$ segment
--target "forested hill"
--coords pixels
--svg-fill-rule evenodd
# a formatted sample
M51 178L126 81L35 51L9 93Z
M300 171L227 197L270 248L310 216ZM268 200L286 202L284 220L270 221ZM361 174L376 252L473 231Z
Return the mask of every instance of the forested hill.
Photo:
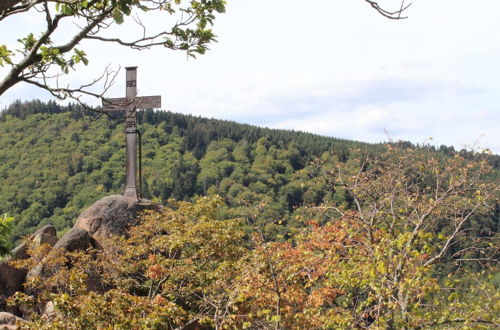
M286 130L264 128L256 126L229 121L205 118L164 111L142 111L137 114L139 124L145 123L156 126L160 125L170 135L173 131L183 138L183 149L192 152L195 157L200 158L205 154L208 144L215 140L229 139L236 142L244 140L252 144L262 137L266 137L270 143L281 147L287 146L291 143L295 143L305 151L304 155L311 156L319 156L326 151L333 151L344 159L348 159L349 147L362 147L380 151L380 145L371 144L323 136L309 133ZM78 120L82 119L93 120L100 114L86 111L78 104L62 106L52 101L46 103L36 100L35 101L23 102L17 101L1 112L1 118L5 119L8 115L22 119L34 114L50 114L71 113L71 118ZM118 125L121 118L116 118ZM143 127L138 128L144 131Z
M326 200L349 204L349 199L339 190L329 189L327 181L321 180L322 164L340 162L360 162L359 154L380 153L386 148L382 145L375 145L299 132L263 128L224 121L160 111L147 111L138 113L139 128L142 133L143 175L143 195L148 198L187 200L197 196L220 194L227 205L227 216L242 216L262 227L271 235L284 235L295 226L294 222L301 206L319 204ZM0 214L6 213L16 218L15 240L50 222L60 230L71 226L81 210L105 195L123 192L125 154L123 118L112 118L84 112L78 105L60 106L53 102L15 102L3 111L0 118L0 179ZM445 156L454 153L453 148L442 147L437 151ZM490 159L498 168L498 156Z

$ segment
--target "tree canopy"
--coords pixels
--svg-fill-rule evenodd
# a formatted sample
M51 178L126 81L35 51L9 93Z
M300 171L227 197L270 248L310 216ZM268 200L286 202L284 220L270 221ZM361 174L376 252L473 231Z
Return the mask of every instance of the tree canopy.
M62 74L67 74L81 63L86 65L90 62L84 48L84 42L90 40L111 43L140 50L155 47L162 47L173 50L181 50L192 56L205 53L210 43L215 41L215 35L211 29L217 14L225 12L225 0L200 1L196 0L158 0L152 1L124 0L9 0L0 2L0 23L15 16L22 15L32 15L41 17L45 22L41 29L19 37L17 45L0 45L0 65L9 67L9 71L0 83L0 95L19 82L25 82L45 89L60 99L70 96L78 99L78 95L87 94L99 97L103 95L113 78L115 72L107 67L101 77L97 77L86 85L70 87L59 86L58 81ZM111 35L107 32L112 25L123 23L126 19L130 20L138 12L159 12L165 16L161 29L148 25L147 20L141 21L138 16L134 17L140 37L130 38L121 34ZM89 86L103 82L103 90L98 93L90 91ZM73 31L69 36L64 37L60 31ZM75 29L67 23L72 22L79 27Z
M332 184L330 189L344 189L353 201L353 206L333 201L307 207L310 214L302 219L304 226L286 241L267 241L259 227L245 229L245 218L223 219L221 213L222 198L216 196L199 198L195 203L170 201L163 210L145 212L128 237L111 237L100 250L68 252L43 246L31 250L32 258L16 263L22 267L41 267L44 271L34 275L28 280L29 294L19 293L8 300L11 305L20 307L27 322L22 326L35 329L109 327L180 329L184 328L215 329L452 329L456 328L493 329L499 326L498 312L500 293L495 275L498 270L498 234L489 237L475 222L497 208L500 189L497 182L484 181L485 175L493 169L482 159L470 161L457 154L453 159L442 160L425 150L392 146L381 156L367 157L361 162L347 162L325 170L325 179ZM44 311L43 306L50 301L56 309L50 314Z
M160 111L154 112L146 111L137 113L143 138L143 191L146 198L165 200L169 198L180 200L193 200L199 196L217 194L223 197L225 214L227 218L244 216L248 222L261 228L268 239L286 238L303 225L296 218L304 215L304 206L318 205L329 200L346 207L355 207L353 200L342 186L331 189L331 184L324 179L325 170L344 164L357 165L367 155L380 155L387 147L380 144L369 144L291 131L270 129ZM83 117L79 105L60 106L53 102L45 103L34 101L26 103L17 102L2 112L0 142L0 175L3 179L0 189L0 214L6 213L15 218L14 241L31 233L41 226L50 223L60 230L70 227L81 211L101 197L115 193L122 193L125 172L124 159L123 119ZM495 169L487 179L492 182L499 179L500 156L470 153L464 150L458 153L451 147L436 148L424 146L425 150L444 161L458 154L471 161L479 157L486 159ZM480 225L495 231L497 220L484 218ZM409 142L399 142L402 148L414 148Z
M0 219L0 257L7 253L8 253L10 244L9 239L11 233L12 227L12 223L13 219L12 217L8 217L5 213Z
M309 173L308 162L324 153L332 153L327 159L349 159L349 147L353 146L375 150L381 146L319 136L314 134L264 128L159 111L154 113L147 111L137 113L143 135L143 190L146 198L189 200L196 196L217 193L225 197L226 205L239 208L250 215L253 207L266 201L262 212L267 212L271 222L290 216L294 209L305 203L316 203L329 196L321 194L321 183L310 187L309 181L319 173ZM59 106L53 102L45 103L35 101L26 103L16 102L2 113L0 143L2 149L0 174L4 179L0 191L0 212L16 217L14 235L16 239L30 233L39 226L50 223L60 229L71 226L74 219L83 209L99 198L112 193L121 193L124 180L124 158L123 119L114 120L109 118L83 117L79 106Z

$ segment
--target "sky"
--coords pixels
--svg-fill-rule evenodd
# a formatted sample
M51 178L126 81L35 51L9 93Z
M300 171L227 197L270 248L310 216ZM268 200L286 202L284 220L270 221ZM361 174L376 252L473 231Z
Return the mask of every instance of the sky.
M228 0L227 12L217 18L214 28L218 41L207 54L192 60L182 53L161 49L140 52L95 42L88 42L78 46L89 54L90 63L67 77L69 83L76 84L87 82L100 73L106 65L123 68L114 85L106 95L110 97L124 97L124 66L138 66L138 95L162 95L163 109L206 117L230 120L267 127L299 130L335 137L368 142L403 140L421 144L452 145L457 149L474 147L478 150L487 148L500 155L500 28L500 0L471 1L467 0L414 0L407 12L408 19L396 21L386 19L379 15L362 0L245 0ZM41 22L35 14L0 22L0 43L10 44L29 31L35 31ZM0 110L17 99L51 99L47 92L19 84L0 97ZM109 31L125 37L137 33L137 28L128 22ZM151 26L160 27L166 22L162 16L148 13L140 17ZM398 0L381 0L380 4L388 9L399 8ZM0 68L0 80L6 74Z

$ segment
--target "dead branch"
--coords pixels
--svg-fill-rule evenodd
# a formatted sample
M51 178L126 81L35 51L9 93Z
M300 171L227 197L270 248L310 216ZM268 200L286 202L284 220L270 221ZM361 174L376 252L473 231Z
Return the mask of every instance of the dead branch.
M399 9L394 11L389 11L384 9L379 5L377 1L367 0L364 1L368 3L368 4L380 14L385 17L389 19L396 20L405 19L408 17L406 16L402 16L403 12L404 12L413 4L411 3L405 5L405 0L401 0L401 5Z

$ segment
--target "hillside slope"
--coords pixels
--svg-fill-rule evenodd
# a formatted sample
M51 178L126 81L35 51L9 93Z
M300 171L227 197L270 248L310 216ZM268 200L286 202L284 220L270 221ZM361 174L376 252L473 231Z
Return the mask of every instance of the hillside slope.
M150 112L138 114L143 143L144 197L164 199L172 197L178 199L188 199L194 196L215 193L224 195L229 206L248 206L266 200L273 204L274 218L286 216L290 207L296 207L300 201L292 202L285 209L280 201L280 195L293 179L293 175L305 167L308 162L326 152L343 161L349 159L349 147L376 149L382 147L303 133L263 128L166 112ZM114 193L121 193L124 180L124 128L122 119L88 117L83 115L82 109L73 105L62 107L53 102L45 103L34 101L25 103L17 102L2 112L0 143L0 175L2 182L0 189L0 214L8 213L16 218L16 239L47 223L53 223L59 230L70 226L81 210L103 196Z
M273 235L286 235L287 231L296 226L294 214L304 205L317 205L326 200L350 203L341 191L334 191L322 177L322 165L340 162L361 162L363 154L383 152L384 145L375 145L320 136L308 133L263 128L230 122L158 111L139 113L138 117L142 134L143 174L143 195L148 198L188 200L197 196L216 194L223 196L227 207L227 216L243 216L251 223L260 225ZM7 213L17 219L14 240L28 234L45 224L50 223L60 230L71 226L82 209L105 195L122 192L125 172L124 168L125 156L123 119L83 115L82 109L76 105L60 106L53 102L32 101L24 103L16 102L2 112L0 124L0 179L0 214ZM443 147L438 151L445 156L454 152L452 148ZM491 157L491 163L500 164L498 157Z

